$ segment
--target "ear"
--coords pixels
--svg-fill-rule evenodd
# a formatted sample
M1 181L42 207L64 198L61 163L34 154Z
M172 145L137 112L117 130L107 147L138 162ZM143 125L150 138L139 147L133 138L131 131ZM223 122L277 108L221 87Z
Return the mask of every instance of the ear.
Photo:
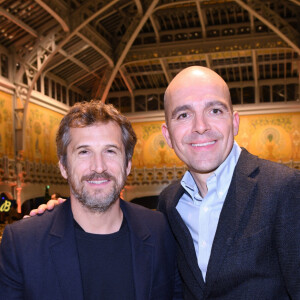
M167 143L170 148L173 148L169 132L167 125L164 123L162 126L162 134L163 134L165 139Z
M62 164L60 160L59 162L59 168L62 176L66 179L68 179L68 177L67 172L65 168Z
M132 160L130 160L129 159L128 164L126 168L126 175L128 176L130 173L132 164Z
M235 137L238 133L239 129L239 124L240 120L238 112L234 111L236 112L233 112L233 123L234 135Z

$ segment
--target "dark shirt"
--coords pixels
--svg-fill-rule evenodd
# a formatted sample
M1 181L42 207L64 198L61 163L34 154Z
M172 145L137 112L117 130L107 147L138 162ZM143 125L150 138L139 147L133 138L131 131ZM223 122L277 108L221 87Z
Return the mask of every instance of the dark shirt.
M78 250L84 297L84 299L100 300L135 300L135 294L132 261L132 253L131 249L128 225L124 217L121 228L118 232L111 234L94 234L86 233L75 221L75 232Z

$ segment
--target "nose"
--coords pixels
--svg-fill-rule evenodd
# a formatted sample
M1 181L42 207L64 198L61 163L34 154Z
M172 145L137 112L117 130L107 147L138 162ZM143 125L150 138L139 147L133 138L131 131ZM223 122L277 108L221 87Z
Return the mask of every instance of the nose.
M99 174L107 170L106 162L104 157L100 154L95 154L94 153L93 158L90 163L90 167L91 171L93 171L99 173Z
M196 113L193 120L193 132L198 132L196 133L202 134L206 132L206 131L210 129L210 126L209 121L207 117L204 113Z

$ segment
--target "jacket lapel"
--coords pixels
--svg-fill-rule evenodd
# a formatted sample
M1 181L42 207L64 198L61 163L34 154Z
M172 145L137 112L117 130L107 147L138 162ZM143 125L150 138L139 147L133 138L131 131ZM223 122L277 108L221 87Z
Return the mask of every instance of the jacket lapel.
M207 295L212 288L215 282L221 269L227 253L234 241L235 237L247 222L248 216L250 214L249 201L256 185L256 179L250 174L255 174L258 168L256 161L256 158L243 149L236 167L220 216L218 225L211 252L206 278L206 289Z
M143 300L148 300L149 298L151 287L151 282L154 275L152 271L154 266L152 265L153 259L153 255L154 245L149 241L150 233L146 226L143 225L143 221L139 216L134 210L133 205L122 200L120 200L120 205L129 227L130 237L132 252L133 272L135 289L136 295L136 299Z
M70 204L70 200L69 200L55 209L61 210L57 214L50 232L51 238L50 252L53 263L56 270L58 279L63 297L67 299L83 300L83 292L80 269L74 230L73 219Z
M202 273L198 265L196 254L193 241L190 233L188 228L185 224L176 208L177 203L184 192L184 189L179 182L169 195L169 201L167 201L166 208L170 225L175 236L181 252L184 256L186 261L189 268L192 272L201 289L204 289L204 282L203 278Z

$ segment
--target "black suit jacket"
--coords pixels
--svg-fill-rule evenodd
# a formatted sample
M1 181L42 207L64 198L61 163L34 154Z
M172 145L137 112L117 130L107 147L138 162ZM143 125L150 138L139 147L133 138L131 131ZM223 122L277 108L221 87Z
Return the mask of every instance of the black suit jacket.
M175 207L184 191L179 181L168 187L160 194L159 209L166 214L170 225L177 241L179 270L182 275L185 299L205 299L234 300L257 299L261 300L286 299L300 299L300 172L278 164L255 157L243 149L235 169L231 183L222 209L209 261L205 284L198 265L193 242L189 231Z
M16 299L45 300L83 300L83 292L74 229L74 223L69 200L53 210L42 215L22 220L11 225L6 226L0 248L0 300ZM163 214L121 200L120 204L129 227L129 232L132 249L133 272L136 300L156 299L182 299L179 277L176 273L175 241ZM120 290L120 299L123 294Z

